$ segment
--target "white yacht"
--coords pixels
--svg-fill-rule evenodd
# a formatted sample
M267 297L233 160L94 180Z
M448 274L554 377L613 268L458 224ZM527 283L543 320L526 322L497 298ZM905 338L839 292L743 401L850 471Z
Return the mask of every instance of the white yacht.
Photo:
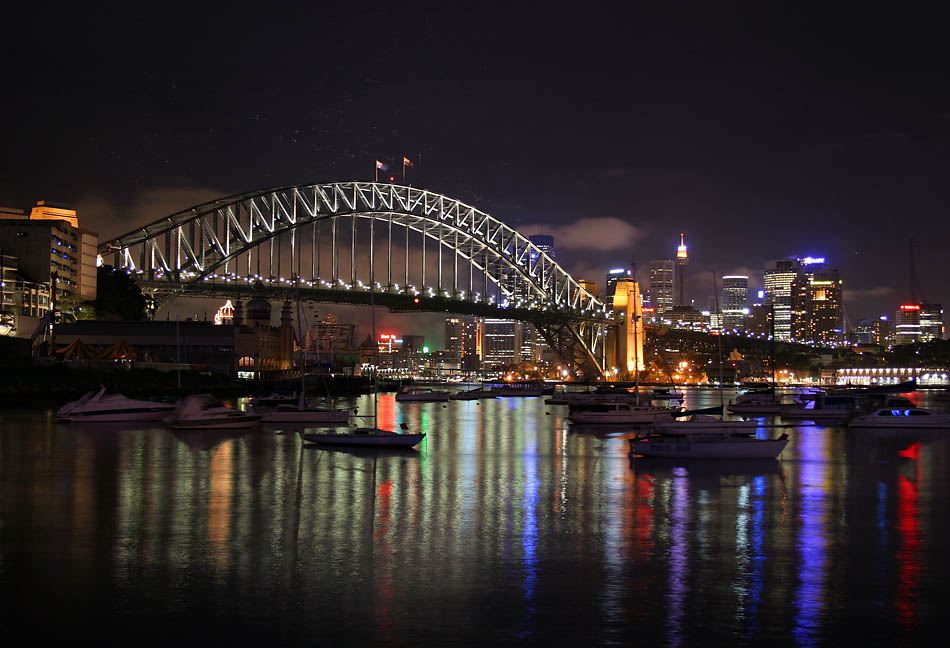
M737 414L759 416L757 415L779 414L782 410L783 405L772 390L761 392L750 392L738 395L735 401L731 401L727 407L730 412Z
M908 408L880 408L871 413L855 417L848 425L854 428L886 428L939 429L950 428L950 414L938 414L922 408L912 407Z
M427 388L404 386L396 393L395 400L399 402L445 402L449 400L451 394L447 391L440 391Z
M854 415L857 403L853 397L845 396L832 396L818 395L815 399L804 400L801 404L784 406L781 410L782 418L792 420L830 421L844 421Z
M184 429L241 429L256 426L262 417L252 412L245 412L225 406L208 395L195 395L185 398L171 414L163 420L175 428Z
M686 436L671 436L651 435L644 437L629 439L630 455L634 456L715 459L774 459L783 451L788 442L787 434L782 434L778 439L759 439L748 436L739 436L721 433L717 434Z
M121 394L107 394L104 386L94 393L89 392L79 399L62 406L56 413L54 417L57 422L111 422L134 421L160 421L175 409L175 404L162 402L131 399Z
M716 416L701 414L694 414L669 421L657 421L651 428L653 432L662 435L682 435L712 434L753 435L760 423L754 421L737 421L723 420Z
M678 411L667 408L647 405L638 405L634 403L613 401L609 402L591 402L572 405L567 418L574 423L580 424L603 423L624 423L641 424L652 423L659 420L670 420Z

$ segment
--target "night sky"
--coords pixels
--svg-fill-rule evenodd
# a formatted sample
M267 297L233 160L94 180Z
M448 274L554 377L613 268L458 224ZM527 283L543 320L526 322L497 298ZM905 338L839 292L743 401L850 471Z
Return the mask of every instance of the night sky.
M674 4L666 16L577 2L567 12L548 2L524 8L467 3L464 10L433 4L366 9L317 3L319 10L272 4L217 13L195 6L52 11L14 10L3 8L4 153L0 178L0 205L27 209L39 199L71 203L80 210L81 223L105 239L206 199L252 189L285 184L373 178L375 160L416 159L410 182L468 202L527 233L554 233L562 262L577 277L602 281L607 268L672 256L682 230L691 251L687 293L703 309L713 292L712 273L748 273L757 288L765 259L789 256L824 256L843 273L848 320L892 312L910 297L910 239L914 238L921 297L950 305L948 234L950 99L946 80L947 48L938 16L902 8L879 14L865 4L835 13L797 3L740 6Z

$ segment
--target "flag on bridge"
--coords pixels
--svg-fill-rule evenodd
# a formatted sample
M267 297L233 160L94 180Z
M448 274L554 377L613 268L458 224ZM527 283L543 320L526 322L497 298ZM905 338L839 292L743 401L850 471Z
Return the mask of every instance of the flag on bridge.
M385 163L378 160L376 160L376 169L380 170L384 170L384 171L388 169L388 167Z
M404 156L403 159L403 164L404 166L408 166L410 168L414 168L414 163L409 160L410 159Z

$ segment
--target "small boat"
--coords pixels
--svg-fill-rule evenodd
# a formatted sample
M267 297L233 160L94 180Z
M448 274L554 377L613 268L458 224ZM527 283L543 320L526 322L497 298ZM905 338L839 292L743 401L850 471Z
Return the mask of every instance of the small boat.
M299 423L322 424L344 424L348 422L350 414L348 410L332 409L324 409L308 407L302 393L296 405L281 404L271 411L262 414L261 423Z
M497 398L497 395L493 394L488 391L481 388L474 388L474 389L462 391L449 395L449 400L475 400L489 398Z
M738 395L734 402L730 402L727 407L729 411L736 414L750 415L756 415L779 414L782 410L783 405L776 396L773 389L762 391L750 392Z
M396 393L395 400L399 402L445 402L449 400L451 394L447 391L440 391L427 388L404 386Z
M410 448L420 443L425 437L425 433L405 434L383 429L363 427L365 428L355 428L352 432L342 433L328 433L324 434L308 433L303 434L303 440L319 445L338 446L376 446L392 448L397 447Z
M172 403L132 399L118 393L107 394L103 385L96 393L89 392L80 398L61 407L54 416L56 422L107 422L140 421L160 421L174 410L176 405Z
M256 397L251 399L250 403L252 407L277 407L281 405L296 405L298 402L298 396L295 391L291 394L287 394L273 393L266 396Z
M719 433L718 434L683 436L669 436L653 434L628 440L630 448L629 454L633 456L711 459L774 459L783 451L788 442L788 435L782 434L778 439L759 439L752 437Z
M655 388L650 397L655 400L684 400L684 392L671 388Z
M176 429L239 429L254 427L260 421L261 416L252 412L245 412L225 406L208 395L194 395L185 398L169 416L163 420Z
M593 403L572 404L567 418L577 424L608 423L626 423L639 424L652 423L659 420L670 420L678 411L663 407L653 406L644 406L626 402L591 402Z
M784 419L797 420L826 421L844 421L854 415L857 403L853 397L843 396L827 396L819 393L815 398L806 400L797 406L792 405L783 407L780 414Z
M540 382L524 381L526 382L508 382L486 383L482 386L487 392L493 396L504 397L535 397L543 395L546 386Z
M754 421L735 421L723 420L714 416L699 414L685 415L671 421L658 421L653 424L652 431L661 435L680 435L713 434L754 435L759 424Z
M910 407L908 408L880 408L871 413L855 417L849 424L849 427L858 428L906 428L921 429L950 428L950 414L938 414L922 408Z

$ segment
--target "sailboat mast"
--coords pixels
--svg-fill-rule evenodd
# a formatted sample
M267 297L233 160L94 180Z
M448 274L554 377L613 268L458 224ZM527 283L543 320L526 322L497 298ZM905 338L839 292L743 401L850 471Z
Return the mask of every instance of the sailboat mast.
M374 298L375 288L374 263L374 219L370 218L370 251L369 260L371 323L374 365L373 368L373 427L377 429L378 385L377 379L378 365L378 344L376 331L375 308Z
M717 346L719 369L719 388L721 407L724 407L723 385L722 356L722 334L723 330L718 295L718 290L716 278L716 272L713 273L714 293L716 312L716 318L718 325Z

